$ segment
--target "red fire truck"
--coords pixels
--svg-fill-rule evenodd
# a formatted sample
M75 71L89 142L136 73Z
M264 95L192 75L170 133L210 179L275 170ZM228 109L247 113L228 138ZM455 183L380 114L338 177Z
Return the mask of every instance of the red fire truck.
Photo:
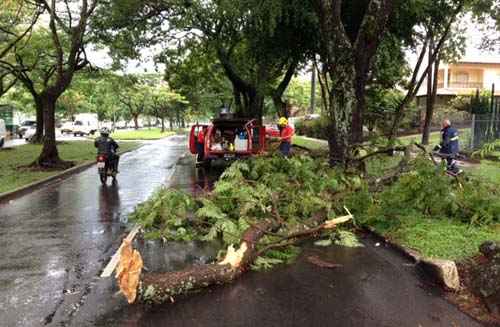
M246 119L226 117L213 119L210 124L197 124L192 126L189 138L189 144L190 152L197 155L197 164L203 164L208 165L215 159L232 160L242 158L246 158L263 153L266 147L266 128L253 119ZM198 153L200 149L198 141L200 132L204 133L202 146L203 150L203 154Z

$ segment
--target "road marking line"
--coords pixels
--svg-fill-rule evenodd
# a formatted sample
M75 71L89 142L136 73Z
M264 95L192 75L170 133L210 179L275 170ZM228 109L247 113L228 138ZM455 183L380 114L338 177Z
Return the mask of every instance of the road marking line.
M120 259L120 254L124 243L122 241L122 243L119 248L112 257L108 264L105 268L100 276L102 278L106 278L110 277L113 272L118 264ZM135 225L133 229L130 232L125 239L131 242L139 231L140 230L140 226L139 225Z

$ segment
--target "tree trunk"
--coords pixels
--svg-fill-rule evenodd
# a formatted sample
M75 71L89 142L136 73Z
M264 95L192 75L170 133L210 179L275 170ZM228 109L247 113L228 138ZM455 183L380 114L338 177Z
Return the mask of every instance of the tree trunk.
M57 98L51 95L41 95L41 101L43 106L44 130L44 136L42 152L34 164L35 165L45 168L64 169L72 166L72 162L65 162L60 159L56 145L55 128L55 107Z
M316 101L316 65L314 61L312 66L311 73L311 87L310 104L310 108L309 112L310 114L314 114L315 113Z
M139 115L135 114L134 116L133 114L134 128L136 130L138 130L139 129L138 118Z
M348 76L355 76L348 73L338 77L338 80L334 81L335 87L330 92L330 98L328 112L330 118L329 137L329 160L331 166L342 165L346 165L349 157L351 134L351 121L352 115L355 105L355 95L354 82ZM334 72L339 73L340 69L338 67ZM350 70L348 68L346 72Z
M38 96L34 98L35 102L36 110L36 132L32 140L33 143L40 143L43 141L44 129L44 109L42 101L42 99Z
M355 95L357 100L353 111L352 118L352 126L351 135L353 143L362 143L363 139L363 114L365 110L366 106L365 90L366 84L362 81L357 80L355 84Z
M287 103L283 101L281 95L274 95L272 99L277 112L280 117L284 117L289 118L290 114L289 110L288 109Z
M402 120L405 113L404 110L409 103L413 100L421 86L421 85L427 74L428 69L425 69L420 79L417 79L420 68L427 43L429 39L428 35L425 40L423 48L417 62L417 66L415 67L408 91L405 97L396 110L396 112L389 135L389 139L392 140L397 136L398 128ZM464 1L461 1L451 15L446 27L432 53L433 59L437 58L443 46L449 35L452 26L464 6Z
M287 72L278 86L272 93L272 98L277 112L281 116L288 118L290 115L289 109L287 104L282 98L289 84L292 79L298 64L298 60L294 60L288 67Z
M245 118L249 118L256 119L260 124L262 121L263 110L264 102L264 95L260 93L260 91L256 88L252 88L247 94L249 101L248 106L245 113Z
M235 85L233 85L233 95L235 103L235 111L234 111L236 116L240 117L244 115L244 107L241 98L241 91L237 89Z
M422 137L422 145L429 145L430 132L433 116L435 104L437 93L437 87L440 56L439 55L433 64L432 59L430 58L428 75L427 94L426 112L423 126ZM432 37L429 45L430 49L429 53L431 52L434 46ZM434 71L432 74L432 68L434 65Z
M181 124L181 118L180 109L177 109L176 112L176 124L177 128L180 128Z
M161 133L164 133L165 131L165 118L163 117L161 117Z
M232 246L228 248L224 261L212 264L195 265L180 271L161 273L146 273L141 275L142 259L138 253L132 249L130 240L125 240L122 247L119 266L117 270L118 283L122 292L127 298L129 303L135 302L138 288L140 299L146 302L160 303L171 300L176 296L218 284L230 282L248 270L256 258L272 249L285 247L307 239L319 237L323 231L334 229L337 225L352 220L351 214L326 221L322 219L316 222L314 227L305 226L301 229L284 237L279 241L265 246L259 246L259 241L270 232L276 231L281 225L279 221L272 219L262 221L248 228L242 235L239 249L235 251ZM139 275L142 279L139 284Z

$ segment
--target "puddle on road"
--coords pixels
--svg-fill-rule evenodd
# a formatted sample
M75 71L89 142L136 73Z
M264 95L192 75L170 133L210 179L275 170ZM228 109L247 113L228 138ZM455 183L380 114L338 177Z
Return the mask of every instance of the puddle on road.
M195 264L203 264L215 261L217 256L218 251L222 248L221 242L204 242L200 241L184 242L164 242L161 240L151 240L137 239L134 243L134 247L140 252L144 261L144 265L149 272L162 272L180 270L188 266ZM212 190L216 182L225 169L217 166L213 169L196 168L192 155L186 155L179 159L176 165L174 174L169 187L181 190L194 195L199 195Z
M148 272L163 272L181 270L191 265L203 264L215 261L219 250L221 249L221 242L201 242L197 241L187 242L164 242L160 240L150 241L152 240L136 240L133 247L140 252L144 262L144 265Z
M169 185L169 187L181 190L194 195L199 195L205 192L209 192L213 189L216 182L223 172L224 172L225 166L221 165L216 165L208 169L195 167L193 156L189 155L181 158L177 163L174 175Z

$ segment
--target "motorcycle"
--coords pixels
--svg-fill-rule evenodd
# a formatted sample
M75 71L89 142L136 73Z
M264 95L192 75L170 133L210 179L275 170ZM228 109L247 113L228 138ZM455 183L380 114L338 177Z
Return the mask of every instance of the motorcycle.
M106 185L108 177L112 177L114 183L115 180L116 182L116 178L117 172L114 166L110 162L107 156L108 155L98 155L97 158L97 163L98 173L100 178L101 184Z

